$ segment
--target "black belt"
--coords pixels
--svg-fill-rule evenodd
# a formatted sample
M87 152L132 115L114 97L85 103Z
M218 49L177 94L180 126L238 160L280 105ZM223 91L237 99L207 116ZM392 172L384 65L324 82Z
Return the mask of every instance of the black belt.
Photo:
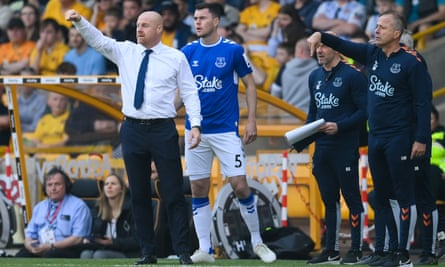
M148 119L139 119L126 116L125 115L125 120L129 122L134 123L146 125L152 125L168 121L169 120L171 120L171 118L166 118Z

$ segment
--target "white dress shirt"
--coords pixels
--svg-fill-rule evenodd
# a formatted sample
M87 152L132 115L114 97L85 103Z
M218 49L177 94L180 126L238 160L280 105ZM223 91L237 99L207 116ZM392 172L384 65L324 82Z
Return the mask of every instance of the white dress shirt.
M183 101L192 126L200 126L201 117L200 112L200 102L196 85L189 65L183 53L179 50L172 48L160 43L150 49L154 50L149 57L148 71L145 79L144 100L140 109L136 110L133 105L139 68L144 55L145 47L130 41L117 41L111 38L105 36L85 19L83 18L78 22L73 22L73 25L77 28L88 44L113 62L118 66L121 85L122 100L123 102L122 111L125 116L142 119L172 118L176 117L176 110L174 106L174 101L177 87Z

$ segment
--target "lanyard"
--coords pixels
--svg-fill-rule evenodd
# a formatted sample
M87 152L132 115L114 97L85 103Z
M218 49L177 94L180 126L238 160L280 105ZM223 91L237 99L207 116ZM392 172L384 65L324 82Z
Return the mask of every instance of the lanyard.
M51 213L52 207L51 208L51 204L50 202L50 207L46 216L46 220L48 221L50 225L52 225L56 219L57 216L60 211L61 207L62 207L63 199L58 203L58 204L56 209L52 217L49 220L49 217Z

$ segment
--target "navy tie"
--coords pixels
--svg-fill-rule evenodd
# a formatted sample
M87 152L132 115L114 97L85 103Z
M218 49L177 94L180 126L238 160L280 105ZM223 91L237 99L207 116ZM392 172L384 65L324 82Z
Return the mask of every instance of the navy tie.
M145 55L140 66L140 68L138 74L136 89L134 101L134 106L137 110L138 109L140 108L143 102L143 96L145 84L145 78L147 70L148 65L149 55L153 52L151 49L147 49L146 51L145 49Z

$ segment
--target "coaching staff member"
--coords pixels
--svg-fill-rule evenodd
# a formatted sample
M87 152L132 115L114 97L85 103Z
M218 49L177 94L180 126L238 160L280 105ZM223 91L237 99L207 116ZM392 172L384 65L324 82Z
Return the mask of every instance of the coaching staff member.
M431 138L430 119L432 92L431 80L426 65L416 51L410 51L400 46L400 38L405 29L405 24L402 17L396 12L390 11L381 14L378 19L376 30L376 38L375 45L353 43L325 33L316 32L308 40L311 46L311 52L321 42L367 66L368 72L368 116L369 134L368 138L369 162L374 184L376 202L383 208L376 212L376 231L383 221L377 221L378 212L390 209L389 204L392 188L400 208L397 220L399 224L397 253L382 266L393 266L412 265L409 253L409 233L413 231L417 217L414 189L415 181L413 160L422 158L430 155L428 143ZM385 234L376 232L376 235L383 236Z
M163 29L161 16L157 12L147 11L140 14L137 21L137 44L129 41L119 42L105 36L74 10L70 10L66 12L66 19L72 21L88 44L105 56L118 66L121 81L123 105L122 110L125 117L120 132L124 162L128 176L137 235L141 246L141 258L135 263L136 265L156 263L150 188L151 160L156 164L160 179L160 194L167 207L169 228L172 236L173 248L178 255L181 264L192 264L188 243L189 236L187 214L187 206L183 193L183 179L178 140L178 135L174 120L176 114L174 103L177 88L186 107L192 127L191 134L188 140L191 149L195 148L200 141L200 104L194 79L186 58L180 51L166 46L160 42Z

